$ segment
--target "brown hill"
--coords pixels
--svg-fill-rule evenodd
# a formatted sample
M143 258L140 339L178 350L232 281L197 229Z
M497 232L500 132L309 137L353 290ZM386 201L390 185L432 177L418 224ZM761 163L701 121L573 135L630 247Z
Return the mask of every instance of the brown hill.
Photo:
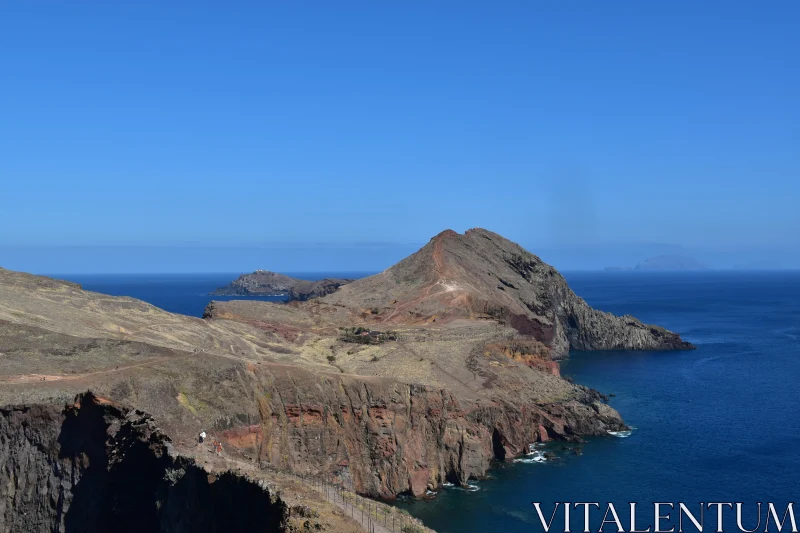
M619 317L593 309L570 289L565 280L555 269L515 243L485 229L472 229L462 235L450 230L443 231L417 252L381 273L352 283L324 298L324 302L369 310L376 320L385 324L427 324L447 322L457 318L476 319L495 319L510 325L522 335L530 336L549 347L553 357L564 357L570 350L659 350L692 349L693 345L680 339L678 335L657 326L647 325L630 316Z

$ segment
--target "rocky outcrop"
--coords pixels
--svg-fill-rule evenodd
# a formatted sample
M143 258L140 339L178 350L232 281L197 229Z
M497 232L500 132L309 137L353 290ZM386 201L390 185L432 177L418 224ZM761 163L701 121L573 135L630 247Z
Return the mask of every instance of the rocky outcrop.
M302 301L326 295L336 291L339 287L352 281L352 279L334 278L329 278L313 281L297 279L270 271L259 270L249 274L243 274L228 285L217 289L210 294L215 295L244 296L288 296L289 301L297 300Z
M511 290L516 290L519 302L525 306L527 312L517 314L508 308L500 308L499 314L520 332L529 335L549 345L555 358L566 356L569 350L586 351L611 350L686 350L695 349L692 344L681 339L679 335L659 326L645 324L630 315L620 316L594 309L572 291L563 277L554 268L522 249L516 250L504 255L504 261L523 279ZM488 236L486 230L472 230L488 240L495 241L499 236ZM510 242L500 237L503 246Z
M193 460L174 455L169 440L145 413L123 409L88 393L78 397L75 404L65 409L52 405L9 406L0 409L0 530L33 532L104 531L169 531L174 532L221 531L283 531L288 511L283 502L255 483L231 473L212 475L196 465Z
M334 292L344 285L353 281L352 279L330 278L326 278L321 280L315 281L300 280L289 290L288 297L288 301L305 301L314 298L321 297Z

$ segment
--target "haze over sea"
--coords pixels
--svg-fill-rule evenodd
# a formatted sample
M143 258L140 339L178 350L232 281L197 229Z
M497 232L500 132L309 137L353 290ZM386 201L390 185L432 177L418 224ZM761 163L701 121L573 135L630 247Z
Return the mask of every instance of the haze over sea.
M550 444L544 449L557 455L552 460L499 464L488 479L475 482L476 490L445 488L428 501L402 501L398 503L439 532L541 531L531 501L542 502L548 516L554 502L613 502L621 509L633 501L640 503L640 528L652 524L652 502L683 502L697 506L697 502L745 502L745 527L752 529L757 524L755 502L787 503L798 499L797 476L800 471L800 415L798 390L800 368L800 271L780 272L622 273L564 273L574 291L592 306L616 314L629 314L678 332L699 348L691 352L636 352L574 353L562 366L562 374L606 393L614 394L610 402L634 428L629 437L598 438L581 445ZM195 275L66 275L89 290L139 298L170 311L199 316L212 298L208 293L234 279L234 274ZM332 275L356 277L364 273L316 273L293 275L315 280ZM708 530L714 524L713 511L707 511L706 523ZM734 511L726 511L726 520L733 525Z

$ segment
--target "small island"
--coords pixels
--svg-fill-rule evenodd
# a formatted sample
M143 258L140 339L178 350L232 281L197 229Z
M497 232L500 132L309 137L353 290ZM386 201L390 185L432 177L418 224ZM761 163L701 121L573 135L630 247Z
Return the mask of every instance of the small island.
M257 270L252 273L242 275L229 284L213 291L210 295L221 296L286 296L289 301L303 301L333 293L341 286L353 281L352 279L340 278L327 278L319 280L303 280L266 270Z
M653 272L686 271L701 271L708 270L708 267L696 259L688 256L672 255L661 255L648 258L632 267L616 266L609 266L604 268L605 271L610 272L636 271Z

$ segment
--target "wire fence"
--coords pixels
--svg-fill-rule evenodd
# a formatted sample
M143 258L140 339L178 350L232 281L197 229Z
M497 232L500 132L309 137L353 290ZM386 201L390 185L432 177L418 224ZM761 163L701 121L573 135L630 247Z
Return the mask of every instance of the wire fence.
M424 533L428 531L418 519L412 517L406 512L399 509L356 494L351 479L344 479L328 474L313 475L301 474L262 465L262 469L274 471L293 478L315 489L328 501L340 507L346 515L358 522L368 533Z

